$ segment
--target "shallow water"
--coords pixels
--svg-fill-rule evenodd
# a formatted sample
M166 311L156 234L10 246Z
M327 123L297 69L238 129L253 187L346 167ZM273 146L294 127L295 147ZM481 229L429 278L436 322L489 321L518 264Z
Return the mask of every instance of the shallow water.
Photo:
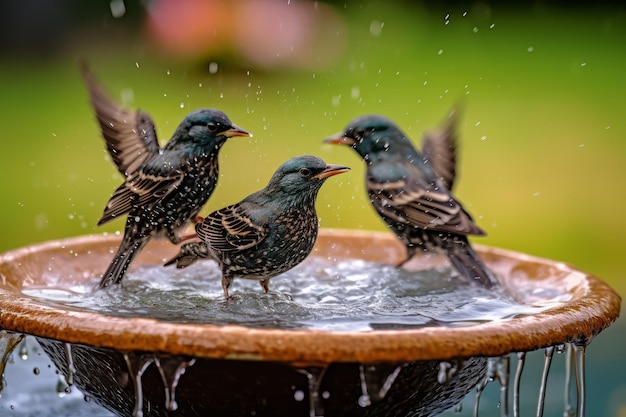
M438 325L455 326L510 319L519 315L532 314L554 307L564 300L564 294L553 294L535 305L521 305L499 289L488 289L465 282L451 269L446 267L416 272L355 259L336 262L320 257L312 257L289 272L270 280L270 293L265 294L255 280L236 279L230 289L234 299L224 300L219 271L215 263L210 261L199 262L183 270L158 266L145 267L129 273L121 285L112 286L104 290L94 291L98 281L89 281L82 285L45 287L24 287L23 293L46 301L51 304L120 317L148 317L164 321L179 323L241 324L252 327L268 328L321 329L332 331L365 331L375 329L407 328Z

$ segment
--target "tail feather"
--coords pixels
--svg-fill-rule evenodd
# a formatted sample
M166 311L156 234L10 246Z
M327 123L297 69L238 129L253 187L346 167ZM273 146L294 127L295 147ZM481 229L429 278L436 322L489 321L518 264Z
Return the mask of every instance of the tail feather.
M466 238L461 239L455 238L447 240L446 253L452 264L462 276L466 278L469 282L476 282L488 288L490 288L498 282L495 276L482 262Z
M197 260L202 259L209 258L209 250L206 244L200 241L194 241L182 245L179 252L176 256L165 263L164 266L168 266L176 263L176 268L184 268L196 262Z
M147 237L140 239L125 236L115 256L106 271L103 275L98 288L104 288L110 286L111 284L118 283L122 280L128 268L133 260L145 246L149 239L149 237Z

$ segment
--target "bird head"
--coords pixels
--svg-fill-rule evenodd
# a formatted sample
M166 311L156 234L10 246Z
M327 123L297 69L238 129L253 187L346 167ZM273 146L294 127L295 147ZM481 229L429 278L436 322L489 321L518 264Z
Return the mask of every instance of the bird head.
M386 159L387 155L391 155L390 148L394 154L401 153L406 149L414 149L406 136L395 123L385 117L377 115L365 115L357 118L351 121L346 127L344 131L326 138L323 143L347 145L354 149L368 163Z
M339 174L349 171L349 167L331 164L327 164L321 159L315 156L307 155L291 158L280 166L273 175L266 189L269 193L297 197L310 197L315 198L318 191L327 178Z
M216 147L220 147L227 139L237 136L241 136L252 137L252 134L236 125L221 111L214 109L198 109L188 114L178 127L172 139L173 145L187 144L204 149Z

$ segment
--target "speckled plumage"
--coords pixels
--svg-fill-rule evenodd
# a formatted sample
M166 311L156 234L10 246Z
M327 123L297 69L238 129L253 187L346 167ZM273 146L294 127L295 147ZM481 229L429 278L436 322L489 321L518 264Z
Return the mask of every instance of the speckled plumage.
M496 282L492 273L483 265L467 239L467 235L485 235L484 231L476 225L470 215L450 191L456 175L455 166L456 145L454 135L455 116L449 119L447 127L441 133L425 136L423 145L424 155L420 154L396 124L383 116L367 115L355 119L348 124L344 131L325 140L326 143L343 144L352 147L366 162L366 188L372 205L387 225L407 247L409 258L419 251L445 253L461 275L471 282L477 282L488 287Z
M83 66L83 74L98 121L109 152L119 171L125 176L125 180L112 195L97 225L103 224L127 214L124 236L116 254L99 283L102 288L121 281L131 262L152 237L165 236L174 244L184 239L178 235L198 213L213 192L218 178L218 153L227 139L234 136L251 136L248 132L234 125L224 113L215 109L200 109L189 113L177 128L169 142L161 149L158 142L154 124L148 114L141 111L133 112L120 107L107 97L87 68Z
M222 284L225 296L229 298L228 289L235 277L259 280L263 289L268 292L270 279L296 266L309 255L317 238L318 224L315 203L318 192L327 177L348 171L347 167L327 164L317 157L306 155L290 159L278 168L265 188L250 195L238 203L213 212L195 227L201 242L190 242L183 245L179 254L165 265L176 263L178 268L185 267L198 258L209 258L217 262L222 271Z

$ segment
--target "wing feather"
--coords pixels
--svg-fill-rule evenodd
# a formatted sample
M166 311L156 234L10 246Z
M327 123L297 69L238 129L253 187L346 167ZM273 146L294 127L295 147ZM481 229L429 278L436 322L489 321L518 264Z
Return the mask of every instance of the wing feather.
M114 193L110 199L98 224L99 225L103 224L119 216L129 212L133 207L138 206L148 207L152 206L177 188L183 180L184 176L183 172L176 170L172 172L167 176L150 175L140 170L132 174Z
M424 229L461 234L474 234L481 235L485 233L474 224L470 216L449 192L441 179L426 180L418 168L406 162L406 164L388 166L384 181L376 180L381 175L368 175L366 184L371 202L380 214L395 222L416 226ZM379 174L381 169L385 169L384 165L377 168Z
M452 191L456 175L456 163L458 136L458 124L460 111L456 106L452 110L441 128L426 133L423 138L422 145L422 153L424 162L431 166L436 175L443 180L447 189Z
M120 173L127 178L148 160L154 156L160 149L154 123L149 114L142 111L133 112L122 107L113 102L99 85L87 65L83 63L81 67L81 71L89 92L90 99L106 143L107 149Z
M240 204L235 204L219 210L206 217L203 222L196 225L196 231L199 237L212 248L221 252L238 251L253 247L259 244L267 236L267 231L265 227L255 224L246 214Z

